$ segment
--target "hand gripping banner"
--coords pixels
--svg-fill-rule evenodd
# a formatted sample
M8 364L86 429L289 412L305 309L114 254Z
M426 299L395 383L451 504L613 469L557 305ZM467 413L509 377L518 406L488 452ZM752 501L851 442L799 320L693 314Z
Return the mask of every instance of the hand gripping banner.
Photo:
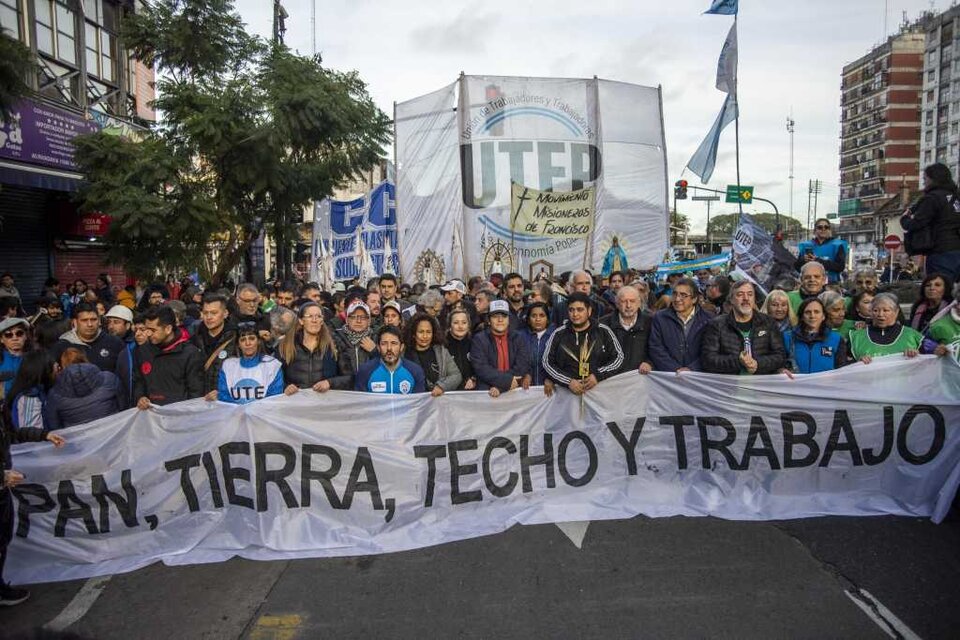
M948 358L891 356L837 371L807 376L721 376L697 373L621 374L589 392L584 403L563 389L549 399L537 388L490 397L485 393L376 397L349 392L304 393L238 406L196 400L141 412L136 410L61 432L69 443L59 451L44 443L15 447L14 464L27 478L13 493L17 519L7 576L14 584L73 579L133 570L161 559L169 565L222 561L234 556L263 560L358 555L400 551L500 532L515 524L681 515L757 520L833 515L899 514L943 519L960 482L960 365Z

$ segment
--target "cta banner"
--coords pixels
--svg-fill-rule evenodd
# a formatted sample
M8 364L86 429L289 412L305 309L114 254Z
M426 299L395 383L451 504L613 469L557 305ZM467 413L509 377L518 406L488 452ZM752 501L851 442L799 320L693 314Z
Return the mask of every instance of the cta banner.
M633 266L651 268L662 261L668 238L666 151L659 89L606 80L462 75L459 81L432 93L396 105L395 124L402 271L406 281L423 281L490 273L495 268L526 273L541 264L557 273L586 265L598 270L611 253L618 255L624 269ZM591 234L542 234L512 228L511 182L555 194L595 187L595 224Z
M495 399L478 392L454 392L440 396L373 396L351 392L303 393L236 406L196 400L144 411L134 410L62 432L68 445L58 450L43 442L13 448L14 465L27 479L13 491L17 525L5 576L15 584L65 580L133 570L158 560L173 565L220 561L236 556L263 560L372 554L406 550L500 532L515 524L680 515L755 520L834 515L898 514L943 519L960 482L960 367L949 358L893 356L827 373L805 376L721 376L698 373L620 374L587 393L584 401L564 390L547 399L540 388L512 391Z
M531 189L513 182L511 202L511 229L527 234L558 239L587 237L592 233L595 208L595 189L590 187L570 192L550 192Z
M313 250L311 273L311 280L324 281L328 280L341 281L357 278L365 261L369 261L364 276L369 277L382 274L386 271L396 273L398 268L395 187L392 183L384 181L362 197L347 201L325 199L315 204L312 246Z

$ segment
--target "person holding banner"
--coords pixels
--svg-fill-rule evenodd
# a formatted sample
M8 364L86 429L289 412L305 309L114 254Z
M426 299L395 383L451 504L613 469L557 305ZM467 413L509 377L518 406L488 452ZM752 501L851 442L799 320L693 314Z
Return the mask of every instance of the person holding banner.
M921 349L922 353L932 353L942 357L952 352L954 358L958 358L960 346L960 298L960 281L953 288L953 294L954 302L930 322Z
M284 367L284 378L287 384L284 393L291 396L300 390L310 388L321 393L332 389L330 379L338 375L337 353L331 332L325 323L322 309L317 303L309 302L302 305L298 312L299 327L286 335L276 351Z
M704 310L699 304L700 294L697 285L692 279L684 278L675 284L671 307L653 315L651 323L648 351L655 370L679 372L701 370L700 355L703 331L713 318L712 314Z
M402 356L404 350L402 334L399 329L389 325L381 328L378 334L378 356L361 365L356 375L354 389L361 392L384 394L401 394L422 393L426 392L424 372L420 366Z
M619 372L624 359L624 354L613 331L592 318L593 309L591 297L582 291L574 291L567 300L568 321L551 335L545 348L545 353L542 361L548 384L544 384L546 396L552 395L554 383L567 387L574 394L581 395L591 390L604 380Z
M528 306L526 316L526 325L522 332L527 342L527 346L531 357L531 385L536 386L543 386L547 380L542 361L546 344L556 327L550 320L550 311L547 302L534 302Z
M487 322L488 328L474 336L471 348L471 359L477 378L477 389L488 390L490 396L497 397L502 393L521 387L525 389L529 388L532 378L530 372L530 355L526 339L520 332L512 328L511 308L506 300L494 300L490 305Z
M428 314L422 313L414 316L405 330L405 351L408 355L409 360L419 365L424 373L425 386L432 396L437 397L448 391L456 390L462 381L462 375L450 353L444 345L443 337L436 319Z
M613 331L624 354L624 359L620 371L638 371L643 375L653 370L653 365L648 355L651 315L645 311L645 301L634 287L627 285L619 288L616 295L616 310L600 319L601 323Z
M347 308L345 325L333 332L333 338L338 356L338 362L339 374L329 379L332 388L346 390L354 389L354 377L360 365L376 355L376 344L371 327L371 314L369 306L358 297L351 302Z
M466 309L458 308L450 312L447 318L448 322L448 328L446 334L446 346L462 376L462 381L456 390L476 390L476 375L472 365L470 353L472 347L471 322L470 314Z
M245 321L237 324L237 340L239 356L226 359L220 369L217 389L215 399L234 404L244 404L267 397L283 394L284 388L282 362L265 353L255 322ZM207 395L208 400L214 399Z
M796 327L784 332L783 337L788 359L788 368L797 373L807 374L833 370L844 366L848 361L848 351L846 343L839 332L832 329L827 322L824 304L819 298L810 298L801 303L798 323Z
M702 342L701 359L704 371L710 373L733 374L770 374L779 372L784 368L786 361L782 335L774 321L768 316L756 311L756 294L754 284L748 280L738 280L731 285L730 296L733 311L713 319L705 328Z
M853 358L867 364L875 357L898 354L902 353L906 357L910 358L918 355L923 336L912 328L903 325L898 319L900 309L897 297L890 293L878 293L871 302L872 324L865 328L852 331L850 335L850 350Z
M149 409L151 405L163 405L203 396L203 358L199 350L177 331L175 311L166 306L151 306L144 314L145 329L149 341L135 349L134 367L134 397L140 410Z

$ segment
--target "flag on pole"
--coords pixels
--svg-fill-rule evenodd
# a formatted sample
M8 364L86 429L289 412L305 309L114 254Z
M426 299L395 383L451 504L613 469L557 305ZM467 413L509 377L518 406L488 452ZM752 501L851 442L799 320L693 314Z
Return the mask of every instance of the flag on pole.
M738 15L738 0L713 0L709 9L703 13L707 14L730 15Z
M695 174L700 177L703 184L707 184L714 171L719 140L722 130L737 117L737 102L734 94L728 94L719 115L704 140L688 162L687 167Z
M729 32L720 54L718 62L716 82L716 88L719 90L729 94L735 94L737 89L737 68L738 64L737 43L737 27L735 21Z
M392 244L390 241L389 233L385 237L385 242L383 256L383 266L382 273L395 274L395 270L393 262L393 253Z

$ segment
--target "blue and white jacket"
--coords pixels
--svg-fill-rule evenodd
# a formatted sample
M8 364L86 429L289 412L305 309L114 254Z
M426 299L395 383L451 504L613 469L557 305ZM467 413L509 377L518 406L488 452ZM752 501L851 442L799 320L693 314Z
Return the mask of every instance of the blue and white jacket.
M390 371L379 358L375 357L362 364L358 369L355 379L355 390L364 392L384 394L400 394L421 393L425 392L425 378L423 370L419 365L403 357L395 371Z
M280 361L268 355L257 355L250 358L236 357L226 359L219 374L217 399L224 402L239 404L244 404L267 397L282 394L285 386L282 365Z

